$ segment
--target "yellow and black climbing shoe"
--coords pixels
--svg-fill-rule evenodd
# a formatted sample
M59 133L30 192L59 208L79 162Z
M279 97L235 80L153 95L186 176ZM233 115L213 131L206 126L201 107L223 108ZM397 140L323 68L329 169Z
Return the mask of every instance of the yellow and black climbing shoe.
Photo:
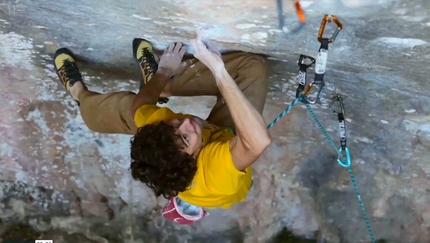
M67 90L67 86L71 87L77 82L82 82L82 78L81 74L73 57L73 53L66 48L60 48L55 52L54 57L54 66L57 74L62 84ZM78 104L79 106L79 101L75 100Z
M150 80L157 70L158 66L153 53L153 48L151 43L144 39L139 38L135 38L133 41L133 55L135 59L139 64L140 67L142 71L143 79L143 85L149 82Z
M142 72L143 79L140 84L139 90L141 90L144 86L146 84L150 81L152 77L156 72L158 68L158 64L156 60L156 57L153 52L153 48L152 44L148 41L144 39L140 38L135 38L133 41L133 58L137 61ZM160 97L158 103L162 104L163 103L167 103L169 99L167 98Z

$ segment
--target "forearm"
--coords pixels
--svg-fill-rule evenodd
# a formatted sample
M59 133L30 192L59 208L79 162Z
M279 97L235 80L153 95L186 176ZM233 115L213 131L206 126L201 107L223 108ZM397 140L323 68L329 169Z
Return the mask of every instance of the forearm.
M170 77L160 72L158 72L152 77L151 81L146 84L145 85L134 98L131 109L132 109L132 113L134 114L137 109L143 105L148 104L155 104L157 103L161 93L166 85L170 79Z
M270 144L271 140L267 127L261 115L243 94L225 68L224 67L221 71L213 72L220 91L226 102L236 128L236 134L240 137L242 141L250 150L254 150L257 152L261 152Z

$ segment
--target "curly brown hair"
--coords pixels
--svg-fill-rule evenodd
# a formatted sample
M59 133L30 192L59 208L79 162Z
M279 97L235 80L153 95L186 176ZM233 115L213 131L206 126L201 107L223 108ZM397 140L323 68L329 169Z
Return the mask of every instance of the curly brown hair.
M167 198L175 196L180 192L185 191L191 184L197 170L197 166L196 159L192 156L182 151L182 147L176 142L178 137L173 126L164 122L149 124L142 127L138 128L137 132L131 139L131 173L133 178L142 182L152 189L157 197L161 195Z

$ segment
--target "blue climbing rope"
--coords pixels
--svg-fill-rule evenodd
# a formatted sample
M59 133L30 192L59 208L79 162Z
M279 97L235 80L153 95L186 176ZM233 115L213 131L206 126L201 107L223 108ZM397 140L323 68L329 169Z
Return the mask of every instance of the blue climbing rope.
M345 159L341 152L342 150L337 147L321 123L318 119L315 113L309 104L305 104L308 111L328 142L332 146L339 156L337 160L338 164L343 167L347 168L349 174L359 203L363 216L367 230L371 239L372 243L375 243L375 240L373 230L372 230L364 204L361 198L361 194L357 185L355 176L351 168L351 160L349 150L346 146L346 157Z
M296 98L283 112L270 123L267 127L269 129L271 129L275 124L292 110L295 105L301 102L301 98L299 97L300 98Z
M341 137L340 138L342 147L338 148L325 129L313 110L310 105L317 103L320 97L322 89L324 86L324 74L326 69L327 55L329 44L333 42L343 27L340 21L334 15L325 15L321 23L319 32L317 38L321 44L318 53L317 60L309 56L301 55L298 62L299 68L299 72L298 77L299 85L296 91L296 99L277 117L267 126L268 129L272 128L275 124L292 110L295 105L301 102L305 104L307 109L318 127L330 145L336 152L338 154L337 163L341 166L347 169L353 185L365 222L366 227L372 242L375 243L374 233L373 233L368 216L366 212L356 180L355 176L351 168L351 158L349 149L346 145L346 134L343 115L343 104L340 98L336 100L341 102L341 108L342 112L338 113L338 117ZM331 38L323 38L324 31L326 23L333 21L337 26L337 30L333 33ZM306 86L307 74L306 70L313 65L315 63L315 75L314 80L311 84ZM308 100L305 94L309 91L312 86L318 86L317 98L313 101ZM277 1L279 12L281 28L283 24L282 11L282 1ZM306 65L303 61L308 58L312 63ZM346 153L344 156L342 152Z
M357 199L359 203L368 233L371 239L372 243L375 243L375 239L373 231L363 202L361 198L361 194L358 187L355 176L351 168L351 160L350 153L348 147L345 147L345 157L342 153L342 148L338 148L321 123L318 119L315 113L309 103L304 102L303 96L299 96L277 117L267 126L268 129L272 128L277 122L291 111L295 105L301 102L304 103L311 116L326 139L329 143L334 149L338 155L337 161L339 165L347 169L353 185Z

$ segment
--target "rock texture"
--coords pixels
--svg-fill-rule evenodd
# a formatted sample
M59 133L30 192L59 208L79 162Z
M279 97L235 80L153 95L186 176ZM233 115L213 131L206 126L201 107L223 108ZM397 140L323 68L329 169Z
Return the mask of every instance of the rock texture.
M0 122L0 219L7 224L25 223L42 232L61 230L75 235L68 236L57 233L47 234L61 242L197 242L266 242L284 227L301 237L315 239L317 234L323 234L328 242L371 242L347 171L336 163L336 155L325 140L303 105L298 105L271 130L273 144L255 166L254 186L248 200L227 210L213 210L210 217L192 227L174 225L164 220L158 215L164 200L155 198L151 191L141 184L132 180L129 171L129 136L99 134L91 132L86 128L75 105L58 83L53 68L51 56L58 47L67 46L81 58L79 64L91 89L103 92L138 89L139 72L131 58L131 40L135 37L146 37L162 48L172 41L188 41L198 29L223 50L236 49L269 54L272 64L270 90L264 115L268 124L295 98L297 62L300 53L315 56L319 46L316 36L322 16L328 14L338 15L345 27L330 48L328 68L322 104L312 107L337 144L337 121L328 105L332 95L338 92L344 96L346 109L348 144L352 154L354 171L376 238L395 243L430 242L430 116L428 70L430 63L430 2L426 0L310 0L301 2L308 19L308 25L296 35L279 32L275 1L257 0L205 1L181 0L117 0L93 1L3 0L0 4L0 100L2 104ZM176 111L192 113L205 118L214 101L214 97L174 98L167 105ZM286 22L290 28L297 24L292 1L285 1Z

